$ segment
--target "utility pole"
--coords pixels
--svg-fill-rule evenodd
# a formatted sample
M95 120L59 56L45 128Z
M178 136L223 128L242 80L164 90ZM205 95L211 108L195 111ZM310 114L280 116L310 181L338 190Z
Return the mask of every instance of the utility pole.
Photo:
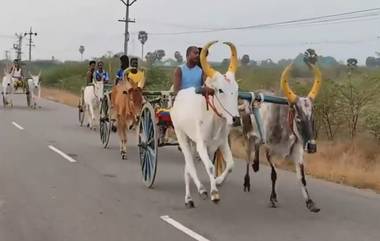
M126 16L124 20L119 20L119 22L123 22L125 23L124 44L124 54L127 55L128 55L128 50L129 32L129 23L135 23L135 20L133 20L129 19L129 8L138 0L120 0L126 7Z
M9 50L5 50L5 59L7 62L10 61L10 51Z
M9 50L5 50L5 60L6 68L7 72L11 63L11 55L10 57L11 51Z
M15 48L16 54L16 58L21 61L22 47L22 42L24 35L22 33L18 34L16 32L15 36L16 35L18 42L18 43L13 45L14 50Z
M31 64L31 50L32 46L36 46L31 44L33 43L32 39L32 36L34 36L32 35L37 36L37 33L36 33L32 31L32 27L30 27L30 31L29 32L25 32L24 35L25 36L29 35L29 45L28 43L29 49L29 64Z

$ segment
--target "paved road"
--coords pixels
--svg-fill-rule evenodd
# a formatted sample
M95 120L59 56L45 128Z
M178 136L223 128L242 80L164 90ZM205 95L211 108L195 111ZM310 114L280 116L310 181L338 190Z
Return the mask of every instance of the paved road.
M235 168L227 182L221 189L221 202L216 205L208 200L201 200L194 192L193 197L197 208L190 210L184 208L183 157L175 148L164 148L160 150L158 172L155 189L147 190L141 182L135 139L131 138L129 152L129 160L120 160L116 135L111 135L111 148L106 150L101 147L98 133L78 126L76 109L47 101L42 102L42 109L35 111L26 108L24 99L17 98L16 107L11 110L0 109L0 241L125 241L143 241L158 240L173 241L194 239L159 217L167 215L207 240L233 241L231 240L284 241L306 240L353 241L380 240L380 195L309 178L309 187L312 196L322 210L317 214L311 213L306 209L294 174L280 170L278 187L280 207L276 209L267 208L270 189L269 170L265 166L253 179L254 191L249 193L242 192L243 163L237 162ZM50 149L49 146L54 146L78 162L70 162ZM202 167L203 182L207 184Z

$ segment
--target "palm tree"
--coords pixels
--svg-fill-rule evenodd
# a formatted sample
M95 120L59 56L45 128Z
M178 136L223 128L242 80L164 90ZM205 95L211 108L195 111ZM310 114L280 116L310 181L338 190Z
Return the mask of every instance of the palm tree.
M79 51L81 55L81 61L83 61L83 54L85 50L85 48L82 44L79 48Z
M146 31L139 31L138 36L138 40L141 42L142 46L142 52L141 59L143 59L144 53L144 45L148 39L148 35Z

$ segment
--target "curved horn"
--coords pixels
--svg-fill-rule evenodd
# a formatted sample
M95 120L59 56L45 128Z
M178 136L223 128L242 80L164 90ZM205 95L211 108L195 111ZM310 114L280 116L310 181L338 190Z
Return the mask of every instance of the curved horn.
M291 64L286 67L281 76L281 88L283 91L285 95L290 103L295 103L297 98L297 96L291 89L289 85L289 75L290 71L292 68L292 64Z
M41 71L40 69L38 76L40 77L42 72Z
M238 65L237 49L236 48L234 44L230 42L222 42L225 44L229 46L231 50L231 55L230 64L228 70L230 72L235 73L237 69Z
M312 99L312 100L316 100L315 99L319 92L321 85L322 80L322 76L321 72L317 66L313 65L311 65L313 72L314 76L314 80L312 88L308 95L308 97Z
M212 41L208 43L202 48L202 50L200 54L200 59L201 65L206 76L211 78L215 75L216 71L211 67L207 61L207 59L206 54L209 48L214 44L218 42L219 41Z

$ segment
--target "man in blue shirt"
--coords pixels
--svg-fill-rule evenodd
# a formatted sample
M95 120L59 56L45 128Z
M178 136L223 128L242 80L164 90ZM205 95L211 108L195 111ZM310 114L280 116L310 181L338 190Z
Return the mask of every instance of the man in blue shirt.
M97 69L94 74L94 79L97 81L103 81L104 83L108 83L109 81L109 76L108 72L107 72L103 69L104 65L105 64L101 61L99 61L97 65Z
M124 55L123 54L120 58L121 64L121 66L116 75L115 85L117 85L119 81L123 80L124 75L124 71L129 67L129 60L128 56Z
M177 94L179 90L186 89L192 87L196 89L202 89L202 95L214 95L214 90L204 85L206 78L203 72L200 62L200 52L202 49L195 46L191 46L187 48L186 54L187 62L184 64L176 68L175 73L174 79L173 90ZM205 54L208 55L208 50Z
M189 46L186 52L186 56L187 60L186 63L177 67L175 71L174 82L174 92L178 92L180 90L192 87L199 88L203 86L204 80L203 73L202 69L198 66L199 58L199 49L195 46Z

